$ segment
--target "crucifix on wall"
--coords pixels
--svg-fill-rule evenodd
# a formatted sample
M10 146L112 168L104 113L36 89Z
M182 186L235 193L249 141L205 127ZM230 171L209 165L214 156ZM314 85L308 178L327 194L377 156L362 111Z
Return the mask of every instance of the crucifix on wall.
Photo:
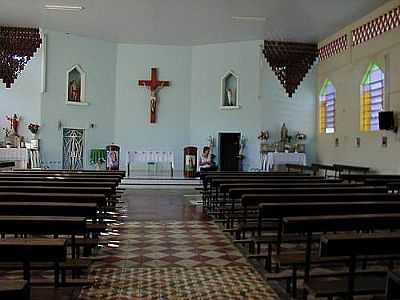
M138 86L143 86L147 87L150 91L150 123L156 123L157 100L157 95L159 91L160 90L164 87L166 87L170 86L170 81L162 81L158 80L157 68L152 68L151 71L151 79L149 80L139 80L138 84L140 85Z

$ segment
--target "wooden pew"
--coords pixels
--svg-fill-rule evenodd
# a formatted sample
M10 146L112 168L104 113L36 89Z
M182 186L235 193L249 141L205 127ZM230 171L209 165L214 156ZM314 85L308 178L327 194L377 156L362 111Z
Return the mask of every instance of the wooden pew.
M105 177L97 177L91 176L89 177L85 176L81 177L73 176L35 176L7 175L5 176L0 173L0 181L39 181L70 182L84 181L93 182L103 182L108 184L112 183L116 186L119 184L120 180L118 177L111 177L113 178Z
M0 299L24 300L30 300L30 287L27 281L25 280L0 280Z
M13 193L17 192L28 193L59 193L78 194L76 193L83 194L103 194L109 199L113 193L112 188L100 186L95 187L91 186L84 187L80 186L59 186L55 185L47 186L40 185L36 185L28 186L23 185L7 186L0 186L0 193Z
M345 299L353 299L353 295L366 295L383 294L385 290L386 274L379 276L375 274L371 279L367 274L356 275L356 258L362 256L393 255L400 255L400 233L386 233L362 234L349 233L341 234L329 234L321 237L320 253L321 257L344 256L350 257L349 264L349 273L344 277L339 277L334 280L330 279L311 279L305 286L308 292L313 294L317 297L345 297Z
M370 168L368 167L355 166L340 164L333 164L333 166L335 169L336 176L338 176L340 177L343 172L347 172L348 174L355 173L362 173L367 174L370 170Z
M95 203L98 208L103 208L106 204L106 198L104 194L89 194L81 193L83 194L67 193L50 193L14 192L0 192L0 202L13 202L11 203L20 202L48 202L55 203L59 202L74 203Z
M29 282L31 281L30 272L30 264L33 262L53 262L55 270L54 275L54 279L55 285L59 285L59 263L66 261L66 239L0 239L0 262L22 262L24 266L24 279Z
M91 174L100 175L102 174L107 175L111 175L109 174L120 176L121 178L125 177L126 173L125 171L116 171L96 170L68 170L60 169L34 170L21 170L17 169L12 172L24 173L28 173L49 174L55 174L53 173L62 174Z
M321 183L325 182L336 183L341 182L341 180L334 180L328 181L320 177L310 177L306 178L300 177L294 178L296 177L290 177L282 176L284 177L270 178L266 177L250 178L212 178L210 182L210 187L208 193L208 197L205 198L205 208L212 208L213 206L211 202L219 199L219 193L221 184L247 183L264 183L264 184L268 183L272 184L283 183Z
M288 172L295 171L304 174L311 174L315 176L316 175L315 170L312 166L308 166L293 164L288 164L284 165L286 166Z
M58 180L60 181L44 180L37 181L33 180L23 180L19 181L7 180L1 180L0 182L0 186L35 186L40 185L49 186L72 187L107 187L113 189L117 188L113 182L84 181L64 181Z
M233 188L229 189L229 200L227 204L224 196L220 210L222 218L227 218L227 223L229 226L233 226L234 218L231 217L239 214L243 211L243 207L240 206L241 202L236 201L244 195L247 197L251 195L256 195L254 199L261 197L262 199L262 195L281 194L320 194L343 193L387 193L387 187L376 187L357 185L338 185L310 184L305 185L299 185L295 186L291 185L285 186L266 188ZM258 200L254 205L255 206L259 204ZM224 190L222 186L220 190Z
M246 231L254 232L257 227L256 224L247 222L248 216L248 211L252 208L258 209L258 206L262 203L274 203L317 202L349 202L378 201L400 201L400 195L395 194L375 193L342 193L338 194L333 191L332 193L320 194L288 194L282 193L278 194L242 195L242 205L243 209L241 218L243 221L241 225L236 230L236 235L237 239L240 239L240 234ZM245 239L245 235L243 235L242 239Z
M13 234L36 235L66 235L71 236L71 246L73 259L76 256L75 241L77 235L85 236L88 233L86 221L86 217L72 217L50 216L0 216L0 234Z
M331 165L321 164L317 163L313 163L311 167L312 167L316 175L319 175L321 171L322 172L323 172L325 178L331 177L327 175L329 171L334 173L334 176L331 176L336 178L336 174L337 175L335 171L336 171L334 167Z
M229 179L229 178L233 179L242 178L242 179L249 178L249 179L254 178L281 178L281 179L285 178L289 179L290 178L308 178L311 176L299 173L285 173L263 172L251 172L253 173L248 173L242 174L244 173L232 174L205 174L202 180L203 180L203 184L206 189L211 183L214 179Z
M213 174L208 173L203 175L202 179L203 185L203 200L209 196L212 191L212 185L213 180L222 179L240 179L248 180L260 178L281 178L279 179L287 178L285 179L294 178L309 178L310 176L299 173L287 173L261 172L257 172L241 173L235 172L235 174L223 174L217 173Z
M96 203L77 203L55 202L0 202L0 215L3 216L7 215L30 216L34 215L51 216L63 216L80 217L84 217L88 219L97 220L97 207Z
M313 233L320 232L354 231L357 230L383 230L396 229L400 228L400 213L389 213L387 214L360 214L329 216L309 216L287 217L283 218L283 234L306 233L306 247L304 261L304 277L305 285L307 285L310 279L311 259L311 246ZM303 298L307 297L307 291L303 289Z
M400 272L396 271L389 271L387 277L385 291L385 299L388 300L392 300L399 299L400 297Z
M347 181L358 182L363 182L369 179L375 180L376 179L389 181L394 180L400 180L400 175L398 174L343 174L339 177Z

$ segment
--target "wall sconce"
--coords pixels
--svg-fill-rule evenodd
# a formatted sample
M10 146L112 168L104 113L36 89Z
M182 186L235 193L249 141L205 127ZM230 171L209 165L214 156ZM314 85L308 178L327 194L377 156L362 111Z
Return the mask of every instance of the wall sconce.
M94 129L96 126L96 124L94 123L89 123L89 127L90 129Z
M57 124L58 131L59 130L61 130L63 126L62 122L60 119Z

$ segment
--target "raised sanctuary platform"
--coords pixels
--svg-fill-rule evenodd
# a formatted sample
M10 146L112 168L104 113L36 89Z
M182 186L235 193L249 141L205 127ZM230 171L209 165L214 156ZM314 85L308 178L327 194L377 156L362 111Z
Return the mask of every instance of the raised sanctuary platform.
M138 175L140 176L135 176L123 179L120 186L126 188L146 188L144 189L151 188L194 188L201 185L201 182L199 178L188 178L181 176L168 177L166 176L154 176Z

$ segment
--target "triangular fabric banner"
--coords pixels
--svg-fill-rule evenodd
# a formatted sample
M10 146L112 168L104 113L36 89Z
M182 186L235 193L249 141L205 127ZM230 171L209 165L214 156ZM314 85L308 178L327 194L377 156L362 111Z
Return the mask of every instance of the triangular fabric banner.
M289 97L292 97L298 87L310 69L318 56L318 48L317 44L311 44L290 42L268 41L264 41L264 48L263 53L270 66L285 89Z

